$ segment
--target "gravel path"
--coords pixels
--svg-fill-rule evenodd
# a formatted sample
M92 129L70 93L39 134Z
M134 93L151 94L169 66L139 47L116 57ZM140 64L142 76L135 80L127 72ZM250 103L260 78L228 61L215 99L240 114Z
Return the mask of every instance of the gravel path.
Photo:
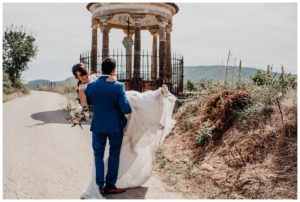
M89 125L84 125L82 130L78 127L69 127L72 125L64 119L68 115L64 109L66 106L66 99L62 96L56 93L32 91L30 95L13 100L3 104L3 189L4 199L79 199L81 193L89 181L91 173L93 155L92 157L91 136L89 130ZM166 192L160 180L155 177L151 177L142 187L133 189L128 189L125 193L117 195L111 195L107 198L130 199L178 199L184 197L176 193Z

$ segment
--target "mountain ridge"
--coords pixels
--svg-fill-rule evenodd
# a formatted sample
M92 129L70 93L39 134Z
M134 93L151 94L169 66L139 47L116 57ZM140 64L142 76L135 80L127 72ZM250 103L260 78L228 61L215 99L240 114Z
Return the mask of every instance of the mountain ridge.
M198 65L196 66L185 66L184 69L184 83L185 83L189 80L193 82L196 82L202 80L200 79L213 80L224 80L225 78L225 66L221 65ZM77 80L72 76L60 81L52 81L45 79L39 79L30 81L26 84L32 88L35 89L44 86L52 86L75 85L77 84ZM262 72L266 72L266 70L259 69L254 67L242 67L242 80L245 81L251 81L250 77L255 75L258 70ZM239 68L235 66L228 66L227 79L229 82L232 81L237 81L239 72ZM278 75L281 72L277 72Z

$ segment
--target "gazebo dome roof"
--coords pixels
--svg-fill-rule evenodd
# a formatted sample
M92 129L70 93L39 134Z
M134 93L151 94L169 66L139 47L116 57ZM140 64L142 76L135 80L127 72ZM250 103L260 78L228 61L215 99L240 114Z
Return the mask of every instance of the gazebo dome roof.
M169 23L172 23L172 18L179 10L178 6L174 3L90 3L85 7L92 13L92 20L100 22L102 19L106 19L108 23L109 27L114 28L123 29L127 29L128 25L128 19L130 23L129 25L129 29L134 30L134 17L142 17L141 24L141 29L157 29L159 23L163 20Z

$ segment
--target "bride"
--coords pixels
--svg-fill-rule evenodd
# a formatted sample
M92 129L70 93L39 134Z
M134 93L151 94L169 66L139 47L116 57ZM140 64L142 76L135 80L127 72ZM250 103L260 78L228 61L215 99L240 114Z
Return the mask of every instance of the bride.
M162 87L154 91L150 90L142 93L135 91L126 91L126 95L132 110L131 116L126 127L121 148L119 168L118 176L116 184L117 187L128 188L138 187L144 184L151 176L155 159L155 155L160 143L170 132L174 126L175 122L172 118L172 114L176 99L176 97L169 92L167 86L163 85ZM78 93L80 101L82 105L87 105L85 91L87 84L98 78L97 74L89 75L83 64L81 63L73 66L72 71L75 77L79 80L78 85ZM99 198L103 198L96 183L96 174L95 163L94 161L90 182L81 195L81 199ZM107 172L109 144L107 143L104 156L105 174ZM110 76L107 81L114 82L117 78Z

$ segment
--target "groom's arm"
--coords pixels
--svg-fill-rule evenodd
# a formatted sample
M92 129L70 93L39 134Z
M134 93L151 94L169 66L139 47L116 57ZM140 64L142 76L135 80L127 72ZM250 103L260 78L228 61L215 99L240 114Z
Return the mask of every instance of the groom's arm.
M119 98L118 103L119 101L119 106L123 114L125 114L125 116L128 114L130 114L132 110L130 106L127 98L125 93L125 89L123 85L121 83L120 87L120 91Z

